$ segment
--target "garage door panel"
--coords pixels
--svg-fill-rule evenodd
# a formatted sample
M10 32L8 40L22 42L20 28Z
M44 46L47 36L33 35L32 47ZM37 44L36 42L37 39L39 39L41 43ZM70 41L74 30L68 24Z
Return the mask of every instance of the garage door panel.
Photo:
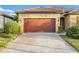
M45 18L47 19L43 19L37 18L39 19L34 18L36 19L32 18L27 19L29 18L25 18L24 21L24 32L55 32L55 19L49 19Z

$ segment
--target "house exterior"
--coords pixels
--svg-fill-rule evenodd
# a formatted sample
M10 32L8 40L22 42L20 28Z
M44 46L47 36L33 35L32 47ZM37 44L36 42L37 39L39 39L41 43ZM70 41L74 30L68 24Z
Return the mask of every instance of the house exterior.
M0 29L3 29L6 22L7 22L12 19L12 17L1 12L0 13Z
M65 27L66 29L73 26L78 26L79 24L79 10L72 10L72 12L71 10L65 18L66 27L65 25Z
M61 26L62 26L64 30L65 30L70 27L72 26L76 26L77 24L77 22L79 22L78 18L79 20L79 14L74 13L77 11L78 12L77 10L68 9L58 8L48 7L50 8L32 8L28 9L18 10L16 12L19 17L19 23L21 26L21 30L22 34L24 32L58 32L58 28Z

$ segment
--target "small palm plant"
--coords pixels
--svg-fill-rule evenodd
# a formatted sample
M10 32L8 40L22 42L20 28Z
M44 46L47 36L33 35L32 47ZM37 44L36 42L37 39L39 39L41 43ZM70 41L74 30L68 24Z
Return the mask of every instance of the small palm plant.
M18 17L19 19L18 15L14 15L13 18L13 20L18 22Z

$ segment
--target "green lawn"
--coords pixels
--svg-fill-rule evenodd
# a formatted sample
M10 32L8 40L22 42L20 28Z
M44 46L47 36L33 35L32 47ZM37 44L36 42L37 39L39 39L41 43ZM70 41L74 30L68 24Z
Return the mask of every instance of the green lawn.
M66 41L78 51L79 51L79 39L74 39L69 37L65 35L62 35L64 36L60 36Z
M3 47L4 49L10 41L13 40L14 35L11 37L3 37L0 33L0 49L1 51Z

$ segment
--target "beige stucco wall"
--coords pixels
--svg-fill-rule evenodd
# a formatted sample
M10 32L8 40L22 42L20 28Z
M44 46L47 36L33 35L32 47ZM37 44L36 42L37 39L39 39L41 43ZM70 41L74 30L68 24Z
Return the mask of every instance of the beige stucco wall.
M70 27L70 16L66 16L68 17L65 17L65 29L66 29Z
M0 29L4 28L4 20L5 18L5 23L9 21L10 20L12 19L5 17L1 15L0 16Z
M23 33L23 24L24 26L23 22L24 23L23 19L26 18L56 18L56 33L58 30L59 25L60 27L60 14L19 14L19 22L21 26L21 30Z
M72 26L76 26L77 21L77 17L79 17L79 15L69 15L68 17L67 15L65 22L66 20L66 29Z
M1 14L0 17L0 29L3 28L4 28L3 21L4 18Z

